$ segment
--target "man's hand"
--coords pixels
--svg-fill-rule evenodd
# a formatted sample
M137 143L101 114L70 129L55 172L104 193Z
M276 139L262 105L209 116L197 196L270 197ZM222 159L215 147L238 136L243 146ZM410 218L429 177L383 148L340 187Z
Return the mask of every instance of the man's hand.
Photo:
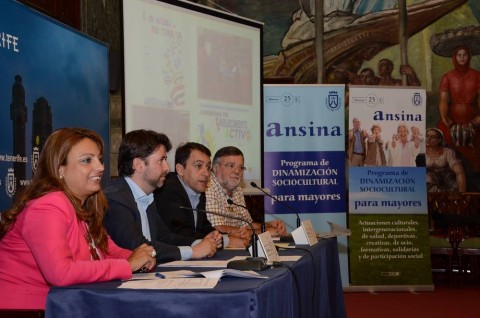
M273 220L275 221L270 221L266 223L266 230L268 230L273 237L283 236L286 235L286 228L284 222L280 220Z
M231 235L244 239L248 239L249 240L252 234L252 230L246 227L240 227L230 232L230 236Z
M192 247L192 259L198 259L206 257L211 257L215 254L217 249L216 245L215 240L205 237L200 243Z
M207 235L206 235L204 239L209 239L214 243L218 250L219 249L222 247L223 236L216 230L211 232Z
M250 245L251 238L253 233L252 233L251 229L246 227L239 227L230 232L229 237L229 247L239 247L241 248L246 247Z
M250 238L246 239L243 239L239 237L231 235L229 235L229 243L228 247L231 248L246 248L250 243Z

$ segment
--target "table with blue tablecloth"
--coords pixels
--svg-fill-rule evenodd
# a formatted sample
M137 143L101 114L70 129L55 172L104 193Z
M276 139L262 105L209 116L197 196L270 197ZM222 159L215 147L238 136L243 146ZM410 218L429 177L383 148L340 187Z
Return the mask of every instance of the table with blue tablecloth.
M346 317L340 273L337 242L335 238L321 240L314 246L301 246L297 248L279 251L279 255L302 255L297 262L287 262L282 266L269 268L258 273L270 277L266 279L252 279L223 277L213 289L186 290L119 289L120 281L51 288L47 298L46 318L63 317L158 317L224 317L233 318L256 317L260 318L269 317L312 317L339 318ZM225 260L237 255L248 255L246 251L232 250L221 250L215 255L214 260ZM180 268L167 268L160 265L158 271L178 270ZM188 268L189 270L200 271L209 270L204 268Z

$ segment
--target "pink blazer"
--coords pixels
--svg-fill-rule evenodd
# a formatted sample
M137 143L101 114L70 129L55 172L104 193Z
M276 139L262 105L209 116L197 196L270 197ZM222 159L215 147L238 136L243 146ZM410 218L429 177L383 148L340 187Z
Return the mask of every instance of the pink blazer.
M83 283L98 282L119 279L127 279L132 277L131 267L126 259L130 256L131 251L118 247L109 237L108 246L108 254L100 261L92 261L85 235L85 223L77 219L74 208L64 193L56 191L29 202L25 208L19 215L13 226L0 241L0 308L17 309L45 309L46 297L50 286L62 286Z

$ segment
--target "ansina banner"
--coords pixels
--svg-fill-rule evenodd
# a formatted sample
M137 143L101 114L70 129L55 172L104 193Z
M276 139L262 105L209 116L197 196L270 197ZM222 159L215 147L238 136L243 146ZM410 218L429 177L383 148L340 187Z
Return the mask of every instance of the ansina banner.
M425 119L426 97L425 90L420 88L359 87L351 86L349 94L348 164L349 168L349 226L352 232L349 243L350 253L350 281L353 286L368 286L369 291L377 285L380 291L383 286L396 286L400 291L404 288L422 290L433 288L432 284L428 232L428 214L425 165Z
M264 185L278 201L265 198L265 212L275 214L285 220L290 230L295 229L295 210L302 220L310 220L316 231L329 231L327 221L346 226L345 149L344 85L264 85ZM348 265L346 238L339 238L340 261L342 269L342 281L348 282Z

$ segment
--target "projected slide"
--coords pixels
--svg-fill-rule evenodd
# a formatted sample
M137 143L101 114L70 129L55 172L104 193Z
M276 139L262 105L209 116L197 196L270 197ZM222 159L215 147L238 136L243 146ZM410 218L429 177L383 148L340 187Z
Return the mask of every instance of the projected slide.
M125 131L143 128L164 132L171 138L174 148L181 142L196 141L206 145L213 153L221 147L229 145L237 146L244 152L247 169L244 179L259 182L261 178L261 41L262 25L253 21L245 20L184 1L124 0L125 100ZM173 151L169 155L169 161L173 170Z
M252 39L241 37L218 31L209 29L199 28L198 47L198 94L200 98L225 102L238 103L252 105ZM234 47L234 50L228 49Z

